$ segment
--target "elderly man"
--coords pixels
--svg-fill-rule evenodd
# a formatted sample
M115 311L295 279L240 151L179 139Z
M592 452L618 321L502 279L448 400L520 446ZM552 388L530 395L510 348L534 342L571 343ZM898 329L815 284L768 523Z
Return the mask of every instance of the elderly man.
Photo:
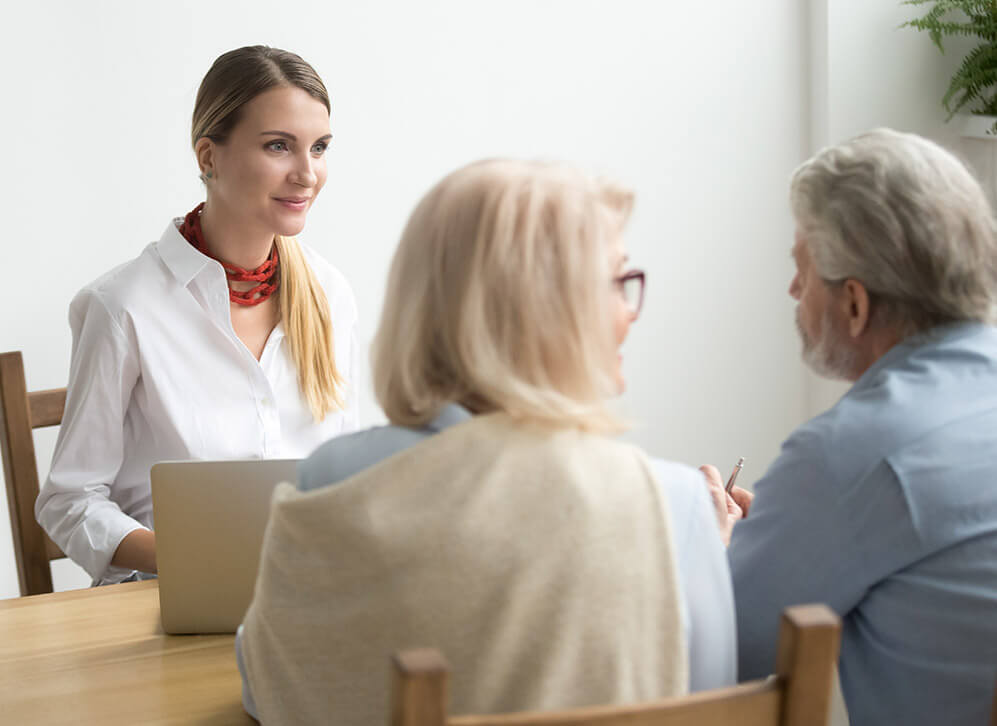
M796 315L805 361L820 374L854 382L837 405L800 427L789 437L776 461L756 485L749 516L735 526L729 551L738 619L740 679L758 677L773 671L779 611L793 603L827 602L843 619L840 679L853 726L872 724L987 724L997 675L997 328L997 230L985 197L975 180L953 156L924 138L879 129L820 153L795 171L790 195L797 227L792 254L797 269L788 292L798 303Z

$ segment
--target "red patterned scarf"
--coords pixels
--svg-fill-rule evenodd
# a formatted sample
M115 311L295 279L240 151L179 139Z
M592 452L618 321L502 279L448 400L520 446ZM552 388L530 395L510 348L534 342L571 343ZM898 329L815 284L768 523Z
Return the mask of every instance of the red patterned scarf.
M279 259L277 245L273 245L269 258L261 265L253 270L249 270L224 262L209 252L202 233L200 215L204 207L203 202L187 215L179 228L180 234L196 249L203 254L216 260L222 265L229 283L229 294L231 302L243 306L253 306L267 301L279 286ZM260 283L250 290L238 291L231 289L231 282L245 282L248 281Z

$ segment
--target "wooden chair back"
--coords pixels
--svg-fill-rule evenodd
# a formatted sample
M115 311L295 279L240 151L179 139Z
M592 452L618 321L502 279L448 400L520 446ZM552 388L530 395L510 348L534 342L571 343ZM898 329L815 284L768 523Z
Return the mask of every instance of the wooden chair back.
M622 706L598 706L551 712L526 712L496 715L448 716L448 666L442 655L432 648L400 652L393 657L392 726L727 726L820 726L828 723L833 680L840 642L840 619L825 605L802 605L788 608L783 612L779 637L776 675L767 679L650 703Z
M33 429L60 425L65 407L66 388L27 392L21 351L0 353L0 444L19 584L22 596L49 593L53 591L50 561L65 556L48 537L35 519L34 509L39 490L39 481L33 436Z

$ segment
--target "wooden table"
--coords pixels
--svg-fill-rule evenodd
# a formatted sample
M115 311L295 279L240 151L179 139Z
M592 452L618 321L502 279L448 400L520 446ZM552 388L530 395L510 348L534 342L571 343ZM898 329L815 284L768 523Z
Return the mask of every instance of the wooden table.
M159 621L158 583L154 580L0 601L0 723L9 724L180 724L256 724L241 708L241 683L234 656L233 635L165 635Z

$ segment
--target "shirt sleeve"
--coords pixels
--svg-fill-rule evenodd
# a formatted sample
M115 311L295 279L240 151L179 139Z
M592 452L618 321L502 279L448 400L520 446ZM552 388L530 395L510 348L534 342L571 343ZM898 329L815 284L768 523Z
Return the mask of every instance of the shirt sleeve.
M256 705L252 695L251 686L245 664L242 647L243 625L239 624L235 638L235 650L238 669L240 673L242 684L242 700L245 711L254 719L259 721Z
M36 519L64 553L84 568L95 581L125 579L132 571L109 566L121 539L143 525L122 511L110 497L110 490L123 461L124 420L133 389L139 376L137 353L131 339L113 317L96 291L83 290L69 306L73 343L66 404L49 476L40 491L35 507Z
M673 530L682 596L689 658L690 690L696 691L730 686L736 682L737 642L735 627L734 600L727 558L703 476L697 471L671 464L655 459L653 463L660 482L668 498L673 520Z
M901 514L907 511L905 495L893 470L884 459L855 481L839 481L824 450L821 432L801 429L784 443L781 454L755 486L755 498L748 517L735 525L728 553L736 601L739 663L738 675L741 680L764 677L774 671L780 615L787 606L823 602L843 618L859 603L869 589L920 549L914 527Z

